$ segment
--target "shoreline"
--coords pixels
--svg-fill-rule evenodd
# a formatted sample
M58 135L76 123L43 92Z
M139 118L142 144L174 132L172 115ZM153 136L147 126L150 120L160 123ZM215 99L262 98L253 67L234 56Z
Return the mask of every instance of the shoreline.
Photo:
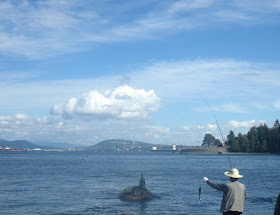
M280 155L279 153L252 153L236 152L221 153L201 152L175 152L175 154L198 154L213 155Z

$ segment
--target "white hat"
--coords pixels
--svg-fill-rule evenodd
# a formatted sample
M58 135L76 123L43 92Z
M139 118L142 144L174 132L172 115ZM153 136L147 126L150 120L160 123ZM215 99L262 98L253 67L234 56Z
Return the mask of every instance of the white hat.
M235 168L231 169L229 173L228 171L224 173L226 176L234 178L239 178L243 177L243 175L239 175L239 171Z

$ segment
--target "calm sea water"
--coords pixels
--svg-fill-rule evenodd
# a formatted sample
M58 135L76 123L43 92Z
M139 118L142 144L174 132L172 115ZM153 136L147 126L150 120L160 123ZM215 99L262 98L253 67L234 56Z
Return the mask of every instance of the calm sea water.
M226 155L185 155L150 153L134 154L119 153L115 154L100 154L89 152L0 152L0 214L7 215L86 215L97 214L114 215L124 213L130 215L160 215L169 214L212 215L220 214L219 210L222 194L208 186L203 181L204 176L218 183L223 183L228 181L227 177L222 174L230 169ZM274 155L230 155L231 163L245 176L239 181L246 186L248 197L245 203L244 215L272 215L277 197L280 192L280 156ZM130 186L138 185L140 174L144 174L147 188L155 195L155 199L144 203L122 201L118 197L119 193L124 189ZM201 202L198 198L198 188L202 186Z

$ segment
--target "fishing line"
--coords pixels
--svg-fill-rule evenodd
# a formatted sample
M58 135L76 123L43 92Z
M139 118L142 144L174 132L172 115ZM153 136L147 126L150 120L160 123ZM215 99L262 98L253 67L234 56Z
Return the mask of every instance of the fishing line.
M232 168L232 167L230 159L228 152L227 147L225 144L225 140L223 136L222 132L217 119L215 114L212 108L205 98L201 96L209 107L214 117L219 129L223 143L224 148L225 147L228 160L230 167L231 170Z

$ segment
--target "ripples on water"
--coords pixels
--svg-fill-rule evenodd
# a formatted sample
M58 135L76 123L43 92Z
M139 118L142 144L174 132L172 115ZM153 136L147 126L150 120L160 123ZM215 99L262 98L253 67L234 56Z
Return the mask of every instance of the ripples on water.
M128 154L124 153L110 154L100 154L88 152L65 152L61 153L51 152L0 152L0 172L0 210L2 215L66 215L119 214L138 215L172 214L181 215L185 214L196 215L213 215L220 214L219 210L222 194L206 185L202 180L204 176L218 183L228 182L228 178L222 174L230 169L225 155L184 155L149 153L141 154ZM244 214L251 215L269 215L273 214L275 203L280 190L279 170L280 162L280 156L272 155L231 155L231 161L233 166L239 169L240 173L245 176L239 181L245 184L249 198L245 201L245 209ZM137 185L141 173L143 173L146 180L146 186L155 196L154 200L143 203L123 201L119 200L118 196L121 191L129 186ZM198 198L198 189L202 186L201 202Z

